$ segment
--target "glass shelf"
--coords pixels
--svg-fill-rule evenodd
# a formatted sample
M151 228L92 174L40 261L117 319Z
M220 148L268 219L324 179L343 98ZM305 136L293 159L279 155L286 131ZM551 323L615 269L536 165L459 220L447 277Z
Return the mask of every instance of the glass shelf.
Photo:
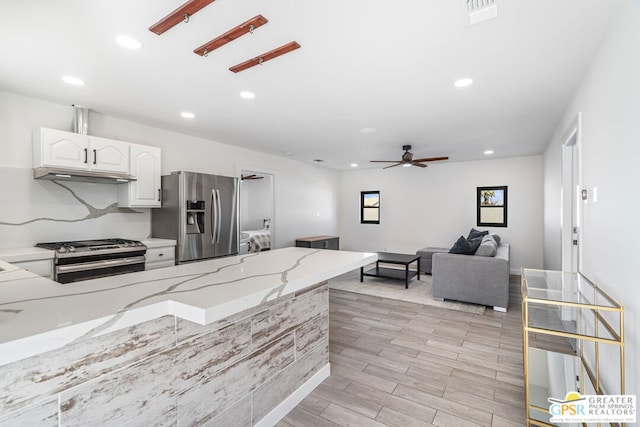
M522 269L522 295L527 307L526 327L563 333L572 338L583 339L601 340L605 342L619 342L623 325L623 308L599 287L579 273L570 273L553 271Z

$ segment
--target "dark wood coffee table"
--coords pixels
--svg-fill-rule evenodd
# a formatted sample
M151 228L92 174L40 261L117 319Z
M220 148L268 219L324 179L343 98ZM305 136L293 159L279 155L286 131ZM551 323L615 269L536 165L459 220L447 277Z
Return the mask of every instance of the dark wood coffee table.
M381 252L378 255L375 268L371 268L365 272L363 267L360 268L360 282L363 282L363 277L365 276L386 278L393 279L404 279L405 283L405 288L408 289L409 280L416 276L419 281L420 277L420 255L415 255ZM404 265L404 269L380 267L380 263L389 264ZM414 262L417 263L417 270L409 270L409 265Z

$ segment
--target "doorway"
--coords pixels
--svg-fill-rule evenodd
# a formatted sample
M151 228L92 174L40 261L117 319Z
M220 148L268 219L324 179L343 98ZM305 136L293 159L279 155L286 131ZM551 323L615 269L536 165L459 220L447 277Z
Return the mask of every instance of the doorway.
M240 190L240 205L239 209L240 217L240 254L271 249L275 234L274 207L274 174L244 169L241 171Z
M565 133L562 149L562 202L561 206L562 264L562 270L568 272L577 272L581 270L581 260L580 249L582 244L581 217L582 213L581 204L580 138L581 112L576 117Z

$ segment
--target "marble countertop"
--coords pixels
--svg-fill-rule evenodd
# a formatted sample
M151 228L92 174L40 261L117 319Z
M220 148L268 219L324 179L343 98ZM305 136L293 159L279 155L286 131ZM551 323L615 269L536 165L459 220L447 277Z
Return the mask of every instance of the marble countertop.
M55 251L36 247L28 247L24 248L0 249L0 259L9 263L30 261L48 259L54 258L54 252Z
M141 239L137 239L139 240L148 248L164 247L169 246L174 246L178 243L177 242L176 240L165 239L155 238L145 238Z
M374 253L322 250L292 247L175 266L161 269L108 277L63 285L0 261L0 365L64 346L76 340L100 335L166 315L172 315L204 325L306 287L329 279L375 261L378 256Z

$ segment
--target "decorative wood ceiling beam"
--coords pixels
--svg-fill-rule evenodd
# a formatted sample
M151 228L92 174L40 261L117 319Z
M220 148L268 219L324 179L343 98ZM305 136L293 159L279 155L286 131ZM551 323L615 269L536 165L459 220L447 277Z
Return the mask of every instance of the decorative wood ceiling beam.
M261 15L258 15L220 35L194 50L194 53L204 56L216 49L250 32L253 33L253 30L263 25L269 21Z
M288 53L301 47L297 42L293 41L263 54L248 60L236 65L229 68L229 70L235 73L239 72L252 67L256 65L260 65L265 62L272 59L282 55Z
M206 6L213 2L215 0L189 0L182 5L156 23L148 29L158 35L160 35L181 22L188 22L190 17L191 16L199 11Z

